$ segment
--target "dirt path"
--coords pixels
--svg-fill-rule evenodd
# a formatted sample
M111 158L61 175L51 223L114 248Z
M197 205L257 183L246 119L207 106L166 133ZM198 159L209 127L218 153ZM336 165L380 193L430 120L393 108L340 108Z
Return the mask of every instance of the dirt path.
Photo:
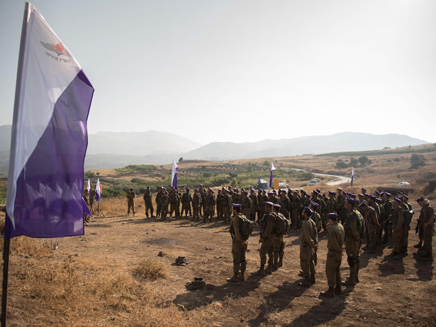
M284 266L270 276L260 277L255 275L259 265L258 244L258 231L254 232L249 242L247 281L237 284L226 283L226 279L232 275L232 259L230 251L231 242L227 224L217 221L209 224L193 223L187 218L165 221L137 216L124 217L97 218L86 227L86 236L61 239L59 251L66 255L78 255L95 260L102 258L113 260L112 270L129 269L143 258L157 258L166 264L170 272L168 278L150 282L168 302L176 303L187 317L196 315L203 321L202 326L312 326L316 325L349 326L436 326L436 316L434 308L436 294L436 284L433 278L434 262L420 262L415 259L413 246L417 241L416 235L412 232L409 239L409 255L400 260L395 260L390 254L392 250L387 247L381 248L373 255L363 253L361 257L362 267L360 274L361 282L354 288L346 288L343 295L332 299L319 299L319 293L327 289L325 274L326 241L325 232L320 234L320 242L318 254L317 283L310 288L299 287L299 232L292 229L286 241ZM184 285L195 277L203 277L207 285L200 290L188 291ZM173 263L178 256L186 256L187 266L177 266ZM347 276L347 258L343 256L342 269L343 278ZM164 252L164 257L157 257L160 251Z

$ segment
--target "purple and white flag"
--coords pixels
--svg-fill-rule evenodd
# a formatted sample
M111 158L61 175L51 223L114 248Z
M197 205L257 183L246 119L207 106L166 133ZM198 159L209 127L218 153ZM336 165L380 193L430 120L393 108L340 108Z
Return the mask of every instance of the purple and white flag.
M95 194L96 192L96 201L99 202L99 200L101 197L101 188L99 180L99 177L96 184Z
M42 238L47 238L83 235L84 231L83 217L87 210L82 195L84 183L84 162L88 141L87 120L94 91L93 87L75 59L34 6L26 2L19 60L12 132L7 194L5 232L5 239L21 235Z
M354 169L352 166L351 173L351 186L353 186L354 174Z
M172 172L171 181L171 187L173 187L177 188L177 174L178 166L174 158L173 160Z
M88 194L88 196L90 196L91 190L91 185L90 178L88 178L87 188Z
M271 163L271 167L270 176L269 186L270 188L273 187L273 171L277 170L276 169L273 164L274 163Z

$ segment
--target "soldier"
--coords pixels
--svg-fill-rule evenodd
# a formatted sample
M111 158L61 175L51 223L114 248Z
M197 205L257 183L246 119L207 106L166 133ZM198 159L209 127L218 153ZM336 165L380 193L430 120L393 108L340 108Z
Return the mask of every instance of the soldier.
M291 208L291 203L287 194L286 190L282 190L280 193L279 201L280 207L280 211L289 221Z
M223 197L222 190L218 189L217 197L216 198L217 216L218 219L223 218Z
M268 201L274 203L272 204L276 203L279 203L279 201L277 197L275 195L273 191L269 191L268 194Z
M347 197L346 204L347 216L344 223L345 237L345 248L347 255L347 259L350 269L350 275L345 282L341 285L352 286L359 282L358 274L360 267L360 249L362 242L362 238L364 234L365 225L363 218L360 213L355 207L357 200L351 197Z
M91 185L90 190L89 198L90 208L90 212L93 213L93 206L95 201L96 195L94 188Z
M200 216L203 215L204 217L206 210L205 211L206 202L206 190L204 189L202 184L200 184L199 187L199 193L201 197L200 208Z
M341 279L340 268L342 260L342 247L344 243L345 236L345 232L343 227L338 221L338 215L335 213L328 213L327 216L328 221L327 230L327 235L328 239L327 246L328 250L326 264L326 275L328 283L328 290L320 294L321 296L332 297L342 294L341 283Z
M374 208L370 206L364 201L359 204L359 208L363 214L366 226L367 235L368 235L366 250L365 252L374 253L376 248L376 242L377 232L379 224L376 212Z
M162 207L161 209L162 202L162 198L164 194L164 187L160 187L160 188L156 196L156 200L155 198L157 208L156 211L156 217L161 217Z
M207 197L206 195L205 200L204 213L205 213L203 221L205 223L207 219L208 218L209 218L209 222L211 222L214 215L216 201L214 195L213 190L209 187L207 191Z
M226 189L224 188L222 188L222 198L223 214L225 222L229 222L231 213L230 211L232 207L232 199L230 195Z
M250 219L252 202L251 203L251 199L248 197L248 193L243 188L241 191L242 197L241 201L242 209L242 214L248 218Z
M337 191L336 204L336 208L335 210L338 214L338 221L342 223L344 222L345 208L345 199L346 199L342 189L338 187Z
M434 231L434 225L436 217L433 206L431 206L428 200L421 197L416 199L417 202L421 208L420 214L418 222L418 229L422 231L422 236L424 244L422 249L422 253L421 258L427 261L433 261L432 252L432 239ZM420 242L421 244L421 237Z
M301 198L298 190L295 190L294 193L293 199L292 201L293 213L291 216L292 219L291 226L298 229L300 227L301 223L300 214L301 216Z
M147 187L146 192L145 192L143 197L145 205L145 213L147 218L149 217L149 213L150 211L150 216L153 217L153 210L152 199L152 195L150 187Z
M383 227L384 235L382 240L382 244L387 244L389 236L391 235L391 225L389 220L389 216L391 215L393 208L392 201L391 203L390 198L391 194L388 192L383 192L381 193L382 197L384 210L383 211Z
M180 216L179 207L179 195L177 189L174 187L173 186L169 194L170 208L170 218L172 217L173 211L175 215L175 217L179 217Z
M258 222L263 218L265 211L265 203L267 200L266 191L264 190L259 189L257 198L258 200L258 216L257 220Z
M258 205L258 201L257 197L253 188L251 188L250 191L250 196L249 196L251 200L251 210L250 217L248 217L250 220L255 221L256 219L256 214Z
M89 209L90 204L89 201L88 191L86 188L84 192L83 198ZM84 218L85 222L89 222L91 217L89 215L85 215ZM90 211L91 213L91 210Z
M248 245L248 237L243 236L240 229L242 222L243 216L241 212L241 204L232 204L233 210L233 218L230 224L230 232L232 239L233 271L235 275L227 280L231 282L245 281L244 275L246 268L246 253Z
M263 276L267 274L271 274L272 272L273 259L274 241L275 235L274 230L275 220L276 218L273 212L273 203L268 200L265 204L265 215L261 221L259 225L261 230L261 234L260 238L259 243L262 243L259 251L260 257L260 268L257 274ZM268 254L268 265L265 270L266 258L266 254Z
M313 201L310 201L310 203L309 207L313 212L311 216L311 218L315 223L317 233L320 233L322 228L322 224L320 215L317 212L317 210L319 206L319 204Z
M315 273L314 251L317 247L318 239L315 222L311 218L313 212L309 207L305 207L303 211L303 221L301 226L300 245L300 263L301 269L303 273L303 281L299 284L300 286L309 287L315 282Z
M199 190L197 187L194 191L193 200L192 198L193 212L193 220L195 221L199 221L200 215L200 211L202 198L199 192Z
M276 230L276 234L274 240L274 256L273 269L275 269L279 268L283 266L284 248L285 248L284 234L279 234ZM274 204L273 207L274 212L277 216L281 216L280 220L281 219L285 219L289 220L280 212L279 213L281 205L277 204Z
M161 219L165 221L168 213L169 200L169 196L168 191L164 190L161 199Z
M400 259L400 253L403 235L403 229L406 227L403 208L401 206L402 200L396 196L392 202L393 210L389 218L392 223L393 235L393 254L395 259Z
M128 205L127 214L128 216L130 213L130 209L132 209L133 216L135 216L134 201L136 195L132 188L130 188L130 190L126 195Z
M193 215L192 214L191 211L191 206L192 198L190 192L190 188L188 187L187 186L185 192L182 196L182 200L181 198L182 204L182 216L184 212L185 213L185 217Z

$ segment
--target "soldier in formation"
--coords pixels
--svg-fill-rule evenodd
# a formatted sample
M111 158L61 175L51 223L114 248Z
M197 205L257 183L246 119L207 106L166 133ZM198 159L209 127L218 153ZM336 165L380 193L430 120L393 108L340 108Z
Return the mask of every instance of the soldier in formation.
M132 210L132 213L134 217L135 215L134 203L135 197L135 193L132 188L127 192L126 197L128 206L127 211L127 215L131 214L130 213L130 210Z
M145 213L147 218L149 217L149 213L150 213L150 217L153 217L153 210L152 199L152 195L150 187L147 187L143 197L145 205Z

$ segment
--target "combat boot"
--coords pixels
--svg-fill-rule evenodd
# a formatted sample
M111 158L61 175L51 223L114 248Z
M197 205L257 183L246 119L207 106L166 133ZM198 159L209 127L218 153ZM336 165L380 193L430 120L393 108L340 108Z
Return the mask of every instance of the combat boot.
M335 289L333 287L329 287L327 291L320 293L320 296L325 297L334 298L335 294Z
M246 262L242 262L241 265L240 273L239 278L240 281L244 281L245 279L244 275L246 268Z
M334 293L337 295L341 295L342 293L342 289L340 285L336 285L336 287L334 289Z
M272 265L268 265L266 269L265 270L266 274L270 275L270 273L271 275L273 270Z
M262 276L266 276L267 274L265 271L264 265L261 265L260 269L256 272L257 275Z
M422 248L422 241L420 240L418 244L414 245L414 249L415 248L419 249Z
M342 282L341 285L348 286L355 286L356 283L355 278L355 274L356 266L355 266L351 268L350 269L350 276L345 280L347 281Z
M283 258L279 258L279 260L277 264L278 268L282 267L283 265Z
M359 278L360 262L360 258L359 261L356 265L355 276L355 282L356 284L360 282Z
M311 274L309 278L309 280L311 284L315 284L316 282L315 275L313 274Z
M310 281L308 277L304 277L302 282L298 284L300 285L298 286L306 287L310 287L311 285Z
M274 260L274 262L272 266L271 267L272 271L277 271L278 267L278 265L277 260Z
M239 282L240 280L238 274L233 275L230 279L229 277L227 280L229 282Z

